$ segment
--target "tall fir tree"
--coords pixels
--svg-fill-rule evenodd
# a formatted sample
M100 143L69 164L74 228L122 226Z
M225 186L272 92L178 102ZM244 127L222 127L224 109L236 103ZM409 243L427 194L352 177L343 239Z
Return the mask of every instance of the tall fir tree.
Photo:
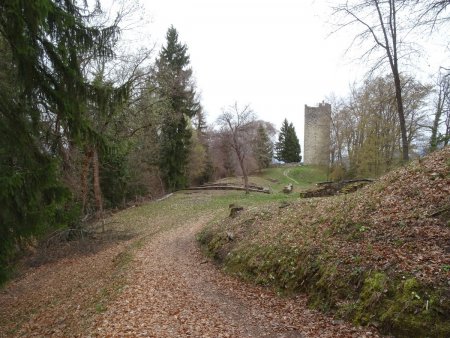
M282 124L279 135L278 136L278 140L275 145L275 158L279 161L285 161L285 155L284 153L286 136L288 131L289 125L287 119L285 119Z
M298 137L297 136L295 130L295 128L291 122L289 125L285 140L285 148L284 150L285 162L290 163L294 163L300 162L302 157L300 156L301 152L301 150Z
M160 139L160 169L163 174L166 187L170 192L178 189L183 188L187 185L187 164L192 133L190 123L190 119L202 108L195 97L195 91L192 76L192 71L189 67L190 61L186 45L179 42L177 30L173 26L168 29L166 36L166 44L162 49L156 62L156 70L154 78L158 94L162 100L166 101L166 111L162 119Z
M269 167L272 160L273 152L273 144L269 137L267 132L263 125L259 124L257 131L253 152L259 167L261 169Z
M101 28L88 26L87 3L80 4L75 0L58 1L54 0L36 1L0 1L0 114L0 231L0 281L10 258L18 248L32 236L45 232L51 226L67 224L69 217L67 201L69 193L61 183L57 151L53 145L57 139L79 144L85 140L99 137L86 118L86 101L95 97L92 87L84 78L81 63L84 58L111 56L117 27ZM51 119L57 122L53 130L48 126Z
M282 124L278 138L278 141L275 146L276 154L276 159L283 162L288 163L300 162L302 157L300 156L301 150L298 138L295 131L295 127L285 119Z

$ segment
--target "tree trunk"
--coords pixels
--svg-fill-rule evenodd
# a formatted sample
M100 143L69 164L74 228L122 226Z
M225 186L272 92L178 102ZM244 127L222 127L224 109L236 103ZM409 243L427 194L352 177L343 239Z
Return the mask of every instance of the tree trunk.
M157 176L159 180L161 191L162 195L164 196L166 194L165 187L159 168L157 168Z
M441 93L439 93L437 108L437 110L434 118L433 125L431 129L430 146L430 151L436 151L438 142L437 137L439 124L441 117L442 113L441 98Z
M244 158L240 156L238 156L239 162L243 175L244 181L244 185L246 193L247 194L249 194L249 188L248 177L244 162Z
M449 144L450 136L450 118L448 117L447 116L446 125L446 130L444 138L444 146L447 146Z
M82 212L83 216L85 214L89 188L88 187L88 178L90 165L92 158L92 152L91 150L87 150L84 157L83 161L83 165L81 175L81 188L82 208Z
M402 147L402 158L405 163L409 160L409 147L407 138L407 134L405 118L404 113L404 108L401 90L401 83L399 74L398 69L393 70L396 95L396 100L398 112L401 133Z
M397 107L401 133L402 147L402 160L406 163L409 159L409 149L407 137L406 122L405 123L404 108L402 94L401 83L398 64L397 41L397 12L395 0L389 0L388 2L390 9L390 13L388 23L384 22L379 2L375 0L374 4L378 13L380 26L382 30L385 43L384 46L375 36L375 40L378 45L385 49L389 62L394 80ZM388 37L388 36L388 29L391 39L391 44ZM388 26L387 30L386 24Z
M97 215L101 215L103 211L102 195L100 183L100 174L98 154L97 148L94 148L93 153L92 151L93 173L93 184L94 194L97 212Z

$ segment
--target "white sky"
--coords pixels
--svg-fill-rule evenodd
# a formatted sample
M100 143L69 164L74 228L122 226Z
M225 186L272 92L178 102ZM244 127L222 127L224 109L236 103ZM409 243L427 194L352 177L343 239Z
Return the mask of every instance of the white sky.
M240 105L250 104L260 119L272 122L278 129L285 117L294 124L303 149L303 119L304 105L315 105L333 92L339 95L347 95L350 83L362 80L367 67L363 62L357 62L348 55L344 55L354 36L348 32L328 37L332 27L326 22L330 20L330 8L326 0L152 0L141 2L146 9L140 14L150 22L141 33L141 43L148 39L148 45L156 44L156 52L165 42L165 35L169 26L173 25L179 33L180 40L187 45L201 101L210 123L214 122L223 108L237 101ZM427 57L424 62L431 62L427 69L435 74L440 59L430 61Z

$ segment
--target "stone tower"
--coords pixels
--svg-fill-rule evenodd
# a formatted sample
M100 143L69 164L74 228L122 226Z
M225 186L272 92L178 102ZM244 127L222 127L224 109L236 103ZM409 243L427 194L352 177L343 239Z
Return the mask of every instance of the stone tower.
M329 166L330 150L331 113L331 105L322 101L318 107L310 107L305 104L305 116L304 162L305 164L324 165Z

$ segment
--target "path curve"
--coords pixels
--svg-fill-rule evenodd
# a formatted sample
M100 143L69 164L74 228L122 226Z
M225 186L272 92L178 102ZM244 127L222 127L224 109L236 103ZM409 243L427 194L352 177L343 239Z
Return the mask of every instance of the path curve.
M160 234L148 242L136 255L133 261L128 285L108 307L107 311L96 318L91 329L91 334L101 336L170 337L337 337L376 337L374 333L354 328L343 322L334 320L315 311L307 309L305 296L298 296L294 298L280 298L268 289L247 284L233 277L224 274L201 254L195 241L195 235L207 222L207 217Z
M286 169L283 171L283 175L289 179L290 180L297 184L301 184L293 178L289 176L290 169Z

